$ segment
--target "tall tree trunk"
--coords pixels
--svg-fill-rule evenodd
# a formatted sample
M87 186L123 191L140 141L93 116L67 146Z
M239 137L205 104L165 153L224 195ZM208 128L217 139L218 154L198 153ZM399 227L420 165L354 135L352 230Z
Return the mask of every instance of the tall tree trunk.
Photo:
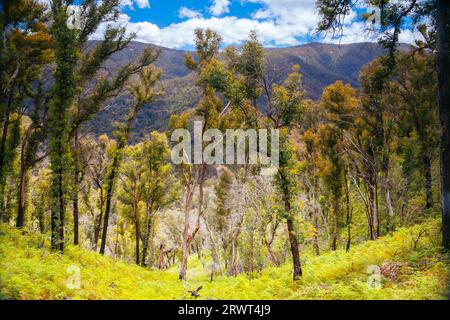
M100 211L97 217L96 218L94 229L94 250L98 250L97 249L102 222L104 198L103 192L103 188L99 182L98 186L100 190Z
M229 272L231 276L237 276L238 272L237 263L237 240L239 235L241 231L241 227L242 219L238 224L234 231L233 230L231 241L231 248L230 267Z
M318 200L319 189L318 182L317 173L317 169L315 165L316 161L314 154L313 156L313 160L314 164L313 169L313 204L314 208L313 217L313 223L315 231L315 233L313 237L313 243L316 254L318 256L320 255L319 236L319 230L320 208L320 204Z
M136 216L136 211L135 213L135 254L136 264L139 265L140 263L140 238L139 227L139 223Z
M165 245L161 244L160 243L159 254L157 265L158 269L161 270L164 268L164 257L165 253L164 246Z
M390 185L389 187L390 181L385 181L385 182L388 186L387 185L385 190L386 194L385 196L386 198L386 204L388 213L391 218L394 216L394 212L392 204L392 201L390 193Z
M73 237L73 241L74 245L79 245L79 221L78 190L80 182L79 153L79 146L78 131L76 130L74 134L74 144L73 155L74 167L73 196L72 200L73 204Z
M132 125L137 115L141 109L143 105L141 102L138 102L132 109L126 118L126 123L119 141L112 163L110 171L107 177L107 181L106 200L102 234L102 240L100 250L100 254L104 254L106 246L107 238L107 233L108 229L112 198L114 190L116 175L121 163L122 151L124 149L129 138L130 132L132 128Z
M320 255L319 236L319 208L318 210L317 205L315 202L314 207L314 212L313 223L315 231L313 238L313 244L316 255L318 256Z
M116 237L114 249L114 256L117 258L119 258L119 233L117 229L116 231Z
M5 116L5 119L3 123L2 130L2 134L0 142L0 177L2 180L7 177L5 177L5 167L4 165L6 153L6 143L8 134L9 122L9 112L7 112ZM3 182L4 181L0 181L2 184Z
M347 170L346 168L344 175L344 189L346 201L346 211L347 215L346 217L347 233L346 252L350 251L351 241L351 230L352 212L350 200L350 194L347 175Z
M278 259L274 251L273 250L272 246L272 242L268 241L265 241L266 248L269 254L270 260L271 261L273 265L278 266L279 264Z
M19 179L19 186L18 207L18 213L17 217L16 226L18 228L20 228L24 226L25 207L26 181L26 170L23 157L22 155L21 160Z
M374 187L375 197L375 205L376 229L376 238L380 237L381 233L381 210L379 210L379 197L378 186L378 182L376 182Z
M64 225L65 211L64 200L63 171L61 167L56 173L56 180L53 181L54 185L53 189L54 189L53 199L57 201L57 206L52 208L51 216L52 224L52 233L51 246L53 250L57 250L62 252L64 249Z
M143 247L142 254L141 265L145 267L147 264L146 260L150 237L151 237L152 221L152 213L151 204L150 206L147 210L145 222L146 224L146 228L145 233L143 239Z
M376 203L376 199L375 188L369 181L368 186L368 191L369 197L368 195L369 216L369 236L370 240L375 240L377 237L377 220Z
M109 222L109 218L111 209L111 204L116 174L119 164L119 158L118 154L116 154L113 161L110 173L109 174L107 180L108 185L107 186L105 210L103 223L102 236L100 250L100 254L104 254L106 246L107 238L107 234ZM116 152L121 152L121 150L117 150Z
M58 177L59 183L59 211L60 219L59 232L59 244L58 248L61 253L64 249L64 233L65 213L64 192L64 188L63 184L64 182L62 169L59 173Z
M73 200L73 231L74 233L73 238L74 236L73 241L74 245L78 245L79 243L79 215L78 198L78 194L79 193L75 192ZM77 183L79 182L74 182Z
M221 260L220 257L219 253L217 249L217 244L214 237L213 233L207 221L205 221L205 225L209 235L211 242L211 252L213 260L212 264L211 265L211 274L210 281L213 281L215 275L217 270L218 273L222 274Z
M191 245L193 239L189 233L183 233L182 255L182 257L179 275L179 279L182 280L186 280L187 270L187 266L189 254L189 249Z
M273 250L272 246L275 239L276 232L278 228L278 221L276 216L272 222L273 223L271 235L270 234L270 239L266 239L266 237L265 236L264 242L268 252L271 263L276 266L279 266L280 263L277 256ZM314 236L317 241L317 234ZM316 250L320 250L318 248L318 242Z
M17 62L16 68L9 82L9 87L5 88L2 94L2 98L8 96L4 104L5 108L4 113L1 118L3 123L2 130L2 134L0 138L0 218L3 214L2 220L7 219L4 211L4 193L7 175L7 163L5 163L7 150L8 131L10 123L10 117L12 110L12 106L14 101L14 97L16 92L14 89L16 78L18 77L21 67L20 62Z
M391 188L391 182L389 178L390 160L390 156L391 150L390 150L388 138L385 138L384 148L386 149L383 156L383 160L382 169L384 174L384 178L383 185L385 191L385 195L386 205L389 217L391 218L394 216L394 212L392 204L391 196L390 192Z
M8 138L9 116L9 110L8 112L9 107L7 107L7 112L5 116L5 120L3 124L3 128L0 143L0 216L5 223L9 218L7 216L5 202L5 192L6 182L8 175L8 164L4 162L6 162L6 158L7 148L6 146Z
M199 200L197 221L195 226L192 232L189 232L190 225L189 220L189 216L192 198L196 188L196 180L197 178L194 174L194 180L191 185L186 188L186 192L184 209L185 217L183 234L182 255L181 268L180 266L179 279L182 280L186 280L187 266L188 259L189 255L189 249L192 242L200 227L200 219L203 214L203 202L204 192L203 187L206 169L206 164L202 163L199 168Z
M35 159L31 160L26 158L29 140L31 132L36 128L31 125L26 131L21 144L20 161L19 183L18 198L18 211L16 225L19 228L24 226L25 206L27 187L27 174L28 170L34 166L38 161L42 160L45 156ZM34 157L35 154L28 154L29 158L30 156Z
M189 252L189 248L191 241L189 233L189 225L190 227L189 218L190 205L191 191L187 190L186 198L185 202L184 217L185 221L184 222L183 236L182 247L182 256L179 277L180 280L186 280L187 264Z
M54 19L52 27L52 33L55 44L56 68L54 74L54 82L52 100L49 107L49 153L52 172L52 227L57 228L52 230L52 248L63 251L64 247L65 199L66 191L65 178L70 165L69 138L69 117L68 112L72 104L73 99L76 93L76 82L75 71L78 58L77 33L68 27L67 22L69 18L67 13L65 4L60 1L54 1L52 7L52 11Z
M293 219L288 217L287 221L287 225L289 236L289 240L292 254L293 262L293 280L297 280L298 278L302 276L302 271L300 258L299 253L299 249L297 240L295 235Z
M339 196L336 194L334 194L333 205L333 223L331 249L333 251L337 250L338 228L339 222L339 213L340 209L339 200Z
M437 0L437 24L438 46L438 75L439 97L439 111L441 127L440 148L441 174L441 191L442 213L442 223L443 245L444 249L450 250L450 89L450 3L446 0Z
M57 211L52 208L51 213L51 246L52 250L57 250L58 248L57 243L58 245L58 232L59 216Z
M37 211L37 216L39 224L39 230L41 234L43 234L45 233L45 229L44 212L44 208L41 207L36 209ZM44 203L44 199L43 198L41 203Z
M302 271L299 250L298 242L295 234L294 225L294 219L292 216L291 204L290 199L291 199L291 195L290 191L287 186L288 182L283 172L279 170L279 173L282 187L284 207L287 216L286 221L287 223L288 235L291 251L293 263L293 281L297 280L298 278L302 276Z
M18 214L16 223L16 227L20 228L24 226L25 207L26 181L26 175L25 171L22 167L21 170L19 180L19 191Z
M432 170L431 166L432 158L431 160L431 155L427 154L423 157L424 172L425 180L426 201L425 209L429 209L431 208L433 204L432 193L432 174L431 170Z

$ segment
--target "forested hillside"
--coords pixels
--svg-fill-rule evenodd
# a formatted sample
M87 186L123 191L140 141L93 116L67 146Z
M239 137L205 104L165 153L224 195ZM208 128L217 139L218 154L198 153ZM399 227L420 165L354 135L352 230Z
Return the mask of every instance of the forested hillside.
M267 77L276 83L281 83L289 73L292 65L298 64L302 65L303 81L308 97L314 100L319 99L323 88L337 80L342 80L355 87L359 87L358 78L359 72L366 63L383 54L383 50L381 46L375 43L367 43L345 44L340 45L313 43L290 48L272 49L267 49ZM150 105L145 106L139 116L139 125L133 129L134 139L138 139L154 130L166 130L168 121L171 114L176 114L193 108L202 96L195 85L195 80L188 68L184 65L183 56L188 52L168 49L132 41L129 46L114 55L106 61L105 65L111 72L115 72L132 58L138 57L146 47L159 48L161 51L160 58L155 62L155 66L162 68L163 72L161 85L167 93L157 99ZM89 131L97 135L105 133L111 135L113 130L112 121L120 119L126 114L127 97L120 97L110 101L107 109L97 114L87 126ZM261 107L267 110L267 102L261 97ZM401 50L410 50L409 46L402 45ZM93 41L91 45L96 45Z

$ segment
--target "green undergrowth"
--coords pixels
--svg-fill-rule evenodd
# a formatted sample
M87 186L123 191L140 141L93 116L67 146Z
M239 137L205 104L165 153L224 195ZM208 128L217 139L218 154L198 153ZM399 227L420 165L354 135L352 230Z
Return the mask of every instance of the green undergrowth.
M64 254L50 252L47 239L40 235L25 233L5 225L0 225L0 298L7 299L191 299L189 291L201 286L200 299L446 299L449 278L449 258L439 252L439 221L429 220L419 225L399 229L391 235L353 246L349 252L339 251L325 253L320 256L302 255L303 277L294 283L291 278L291 264L286 264L280 267L269 267L258 273L250 275L242 274L236 277L220 276L211 281L207 257L202 260L193 255L189 264L188 282L179 281L175 267L165 271L149 270L73 246L68 246ZM79 286L77 280L77 270L79 270Z

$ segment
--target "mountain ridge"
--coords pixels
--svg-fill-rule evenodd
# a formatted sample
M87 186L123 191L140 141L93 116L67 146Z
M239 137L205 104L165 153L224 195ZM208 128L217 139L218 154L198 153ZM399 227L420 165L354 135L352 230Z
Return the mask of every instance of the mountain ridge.
M367 42L347 44L332 44L315 42L297 46L282 48L265 48L266 54L267 76L275 83L281 83L290 72L292 65L300 64L303 77L303 84L307 92L307 97L314 100L319 99L324 88L337 80L341 80L350 84L354 87L358 87L358 80L359 72L364 65L383 54L384 50L379 44ZM201 97L200 91L195 85L195 76L189 69L184 66L184 56L187 52L193 55L192 51L173 49L136 41L132 41L128 47L121 51L116 53L105 63L105 67L113 73L131 60L138 58L145 48L152 47L161 50L160 58L156 61L155 66L163 69L162 85L165 89L165 95L143 109L138 117L132 138L135 140L154 130L166 130L167 122L171 114L179 113L194 107ZM126 95L117 98L109 103L108 107L94 117L87 127L95 136L104 133L111 135L113 127L113 121L122 120L131 102ZM408 50L408 45L402 44L401 49ZM96 42L92 41L91 45Z

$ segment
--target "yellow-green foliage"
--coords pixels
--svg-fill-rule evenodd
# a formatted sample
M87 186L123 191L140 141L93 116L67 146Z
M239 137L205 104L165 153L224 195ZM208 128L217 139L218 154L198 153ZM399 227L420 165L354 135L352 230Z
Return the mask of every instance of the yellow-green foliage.
M8 299L185 299L190 297L188 291L202 285L201 298L217 299L445 299L449 279L448 258L439 253L438 238L439 223L435 220L430 220L422 224L397 230L392 236L388 236L356 246L347 253L340 251L326 253L320 256L308 255L302 257L304 276L300 281L295 282L291 281L291 265L287 264L279 268L272 267L264 269L260 274L249 277L244 274L234 277L223 276L209 282L209 253L205 252L201 260L196 256L191 257L187 282L183 283L177 279L177 268L172 268L167 271L151 271L69 245L65 254L51 253L48 249L48 240L34 234L27 234L0 224L0 297ZM383 263L396 263L401 266L394 280L382 274L381 278L381 288L370 288L367 284L368 275L367 269L371 264L382 267ZM81 289L68 289L67 284L69 266L78 266L81 271Z

